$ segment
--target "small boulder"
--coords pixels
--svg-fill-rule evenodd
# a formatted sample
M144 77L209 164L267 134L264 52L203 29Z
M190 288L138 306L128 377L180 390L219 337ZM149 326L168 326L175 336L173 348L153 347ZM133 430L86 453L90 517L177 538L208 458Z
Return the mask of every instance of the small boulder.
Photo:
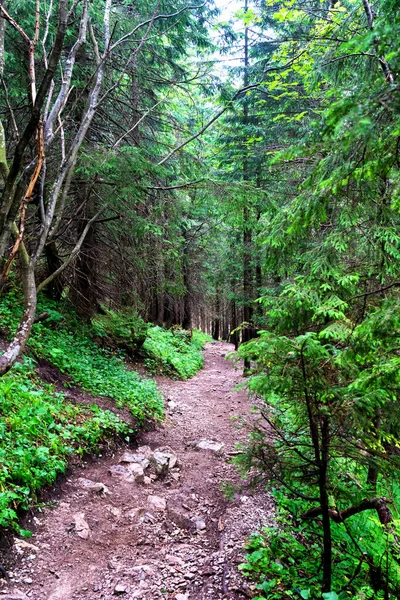
M84 478L79 478L78 481L80 487L99 494L104 496L110 494L109 490L105 484L101 482L95 482L91 480Z
M120 463L137 464L138 464L144 469L145 469L150 465L149 460L146 456L145 454L137 453L133 453L125 452L121 458Z
M137 448L137 454L144 455L145 457L146 458L150 460L151 457L153 453L151 449L148 445L144 445Z
M35 545L27 542L27 541L20 539L15 538L14 541L16 550L18 554L23 554L25 550L31 552L39 552L39 548Z
M201 517L197 516L192 518L192 521L196 530L198 534L206 529L206 525L205 520Z
M129 482L133 482L134 481L134 477L128 468L125 467L121 465L113 465L108 470L111 477L124 479Z
M172 522L176 526L182 529L190 531L196 531L196 525L185 512L184 510L178 507L173 508L168 505L167 514L168 520Z
M129 463L128 469L133 476L135 481L138 483L143 483L144 481L144 470L142 466L140 464L136 463Z
M110 506L112 505L108 506L107 505L107 509L112 515L118 519L121 517L121 513L122 513L121 509L115 506Z
M114 588L114 594L116 595L123 594L127 593L127 589L123 584L119 583Z
M224 450L224 443L213 440L207 439L201 439L200 441L195 444L196 449L210 451L219 456L223 454Z
M168 447L163 447L155 450L150 460L155 469L158 474L165 474L176 466L178 465L178 459L175 453Z
M84 513L77 513L74 517L74 522L75 530L78 536L83 539L88 539L90 535L90 528L88 524L85 520L84 517Z
M145 514L146 511L145 508L139 507L138 508L132 509L128 514L129 519L134 522L138 522Z

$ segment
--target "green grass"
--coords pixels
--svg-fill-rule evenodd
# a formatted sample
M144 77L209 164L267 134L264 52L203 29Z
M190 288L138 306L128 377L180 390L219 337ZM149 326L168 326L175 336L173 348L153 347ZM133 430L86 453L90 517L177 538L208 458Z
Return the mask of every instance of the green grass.
M17 363L12 370L0 379L0 526L5 527L13 526L18 531L18 513L28 508L35 502L37 490L53 482L59 473L64 471L71 456L97 450L101 442L132 433L130 426L117 417L114 413L100 409L97 405L87 407L74 405L66 401L63 393L56 393L52 387L39 380L32 367L32 361L26 359L24 363Z
M145 362L149 369L158 372L162 372L171 376L176 376L182 379L186 379L192 376L202 367L204 360L203 355L201 351L205 343L210 340L209 336L197 330L193 330L192 335L181 329L173 329L167 330L157 326L149 328L143 348L148 358Z

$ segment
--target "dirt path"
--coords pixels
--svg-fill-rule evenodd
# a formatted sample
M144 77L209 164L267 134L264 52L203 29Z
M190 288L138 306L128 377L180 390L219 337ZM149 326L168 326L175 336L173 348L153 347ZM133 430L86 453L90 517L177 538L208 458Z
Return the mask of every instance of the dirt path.
M54 508L47 508L35 518L35 534L27 541L35 547L26 546L19 549L21 556L8 585L0 591L17 594L35 600L110 600L119 597L125 600L155 600L161 598L168 600L214 600L252 597L252 593L237 572L237 566L241 561L243 540L272 516L272 502L265 493L244 491L235 494L232 501L225 500L221 488L223 481L241 483L235 468L229 461L229 457L240 437L230 418L234 415L245 415L249 407L245 391L231 391L241 380L240 372L224 356L233 349L229 344L216 343L207 345L204 369L187 382L160 379L160 385L167 401L167 418L163 425L141 437L140 446L147 445L153 450L167 445L178 458L178 466L164 476L145 483L133 482L121 460L126 450L110 458L101 458L86 466L78 468L62 486L60 498ZM225 444L222 452L195 449L193 443L205 438ZM86 488L83 479L106 484L110 494L99 493Z

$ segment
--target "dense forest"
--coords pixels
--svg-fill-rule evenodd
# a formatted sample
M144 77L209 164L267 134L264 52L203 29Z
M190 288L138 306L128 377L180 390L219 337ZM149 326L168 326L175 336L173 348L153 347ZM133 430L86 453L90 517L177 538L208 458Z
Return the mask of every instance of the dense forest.
M29 474L11 474L7 430L10 414L19 414L12 424L16 431L29 412L30 394L38 393L33 362L45 357L93 394L104 394L129 407L140 424L147 417L162 418L161 400L154 383L124 370L121 356L142 355L150 370L164 369L186 379L202 366L199 352L207 334L235 345L235 360L243 362L247 385L257 416L236 459L238 467L274 493L277 526L257 533L248 542L247 559L240 569L257 583L257 598L400 598L400 9L397 0L244 0L226 9L211 2L188 4L182 0L3 0L0 4L0 324L4 350L0 357L2 500L0 501L0 526L18 528L17 508L27 508L34 492L60 471L70 440L55 443L47 456L49 468L37 467L39 456L31 450ZM126 426L109 413L87 416L90 436L79 450L94 446L106 430L127 434ZM61 414L60 427L79 420L47 387L41 410ZM24 418L17 397L24 396ZM46 445L42 431L38 451Z

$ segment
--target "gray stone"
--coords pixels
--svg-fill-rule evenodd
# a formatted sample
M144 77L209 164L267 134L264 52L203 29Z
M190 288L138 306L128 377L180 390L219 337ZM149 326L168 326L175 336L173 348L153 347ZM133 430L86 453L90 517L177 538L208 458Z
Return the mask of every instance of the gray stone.
M158 474L164 474L178 465L178 459L174 452L168 447L163 447L155 450L150 460L155 469Z
M199 532L203 531L206 529L206 525L205 520L201 517L197 517L199 516L192 518L192 523L193 521L196 531Z
M133 475L132 474L129 469L121 465L114 465L109 468L109 473L112 477L124 479L129 482L133 482L135 480Z
M205 439L201 439L200 441L196 443L195 447L200 450L207 450L212 452L217 455L222 455L224 450L224 443L213 440Z
M143 483L144 481L144 470L142 466L140 464L136 463L129 463L128 469L133 476L135 481L138 483Z
M144 445L137 448L137 454L143 455L146 457L144 458L150 459L153 453L151 449L148 445Z
M92 491L101 495L105 495L110 494L110 490L106 487L104 483L100 482L95 482L91 480L84 478L80 478L77 480L81 487L90 491Z
M150 465L149 460L146 456L145 454L137 453L133 453L125 452L123 456L121 458L120 463L129 463L138 464L144 469L145 469Z
M28 596L21 592L15 592L13 593L0 594L0 600L29 600Z
M167 504L166 499L156 495L149 495L147 501L148 499L148 505L149 509L155 511L155 512L160 511L165 511L167 506Z
M77 513L74 517L74 522L75 530L78 536L83 539L88 539L90 535L90 529L88 523L85 521L84 517L84 513Z
M125 594L127 591L126 587L122 584L117 584L114 588L114 594Z
M157 520L151 513L146 512L143 519L146 523L150 523L154 524Z

